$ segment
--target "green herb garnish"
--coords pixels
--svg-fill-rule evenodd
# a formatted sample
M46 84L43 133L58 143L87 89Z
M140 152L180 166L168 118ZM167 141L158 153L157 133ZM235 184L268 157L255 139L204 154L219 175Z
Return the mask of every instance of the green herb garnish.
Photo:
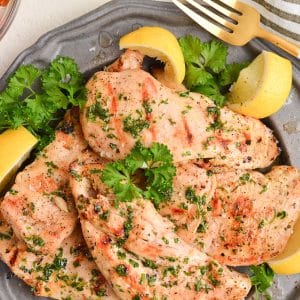
M129 133L135 138L137 138L143 129L146 129L150 127L150 125L149 121L145 120L140 117L139 117L135 119L133 118L129 115L123 121L123 127L124 131Z
M120 264L115 268L117 269L115 269L118 275L121 276L127 276L128 274L128 267L127 269L126 265L122 264Z
M206 42L202 42L199 38L188 35L179 39L179 43L183 52L186 68L185 84L188 89L201 93L209 97L219 106L223 106L226 101L226 94L228 91L231 84L237 80L240 71L248 65L248 63L239 63L227 64L226 61L228 53L228 49L223 42L213 40Z
M256 299L258 299L259 294L260 294L264 295L267 299L271 299L270 295L269 294L266 290L272 285L274 276L274 272L273 271L267 263L263 263L263 264L255 266L250 266L250 273L251 271L250 277L252 284L255 288L256 294Z
M137 142L131 153L124 159L107 164L101 175L101 179L116 195L117 201L121 201L124 202L143 197L152 201L156 206L162 201L164 201L170 198L172 191L173 178L176 172L176 168L173 164L173 160L172 155L167 147L163 144L155 143L149 148L144 147L140 142ZM145 178L145 182L139 182L138 178Z
M56 57L47 68L41 70L32 65L23 65L19 67L13 75L9 78L7 87L0 93L0 132L10 128L15 129L22 125L32 132L36 136L40 138L38 148L40 149L47 145L54 137L54 127L64 111L72 105L82 107L86 100L84 83L84 79L82 75L79 71L77 65L73 59L66 57Z

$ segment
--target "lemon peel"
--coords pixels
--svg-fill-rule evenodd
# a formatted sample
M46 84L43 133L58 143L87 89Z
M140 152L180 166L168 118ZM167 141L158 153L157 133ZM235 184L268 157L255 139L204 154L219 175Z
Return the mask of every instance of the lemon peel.
M8 183L11 178L16 172L21 165L28 157L31 151L38 141L26 128L22 126L15 130L11 129L7 130L0 135L0 191L1 192Z
M228 104L229 108L239 113L256 118L264 118L269 116L278 111L283 105L287 99L292 86L292 66L290 61L272 52L263 51L261 54L256 57L249 66L241 71L237 80L232 86L228 96Z
M121 38L119 44L121 50L126 48L139 51L143 54L152 57L156 58L161 61L165 63L164 71L166 78L171 81L175 81L177 83L181 83L185 76L185 64L183 55L179 44L176 37L169 31L163 28L159 27L149 27L145 26L138 29L132 32L127 34Z

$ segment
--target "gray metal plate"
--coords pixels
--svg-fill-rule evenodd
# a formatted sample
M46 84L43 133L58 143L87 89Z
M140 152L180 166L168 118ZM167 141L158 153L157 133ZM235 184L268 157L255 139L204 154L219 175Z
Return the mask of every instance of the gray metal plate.
M52 31L43 36L31 47L21 53L0 80L0 91L4 88L8 77L19 65L32 63L40 67L45 66L58 55L72 56L77 62L87 78L94 72L98 70L119 56L118 43L120 36L143 25L162 26L170 30L178 37L183 35L190 34L196 35L205 40L212 39L210 35L192 22L171 3L142 0L117 0L109 3L82 17ZM285 164L292 164L300 169L300 61L293 60L294 81L290 96L285 106L277 113L264 121L274 130L283 151L282 160ZM0 300L33 300L38 298L31 295L29 288L19 280L10 274L9 270L4 264L0 263ZM275 283L271 291L274 300L291 300L300 299L300 275L293 276L277 276ZM287 56L276 48L265 44L257 39L242 47L229 47L229 62L251 60L262 50L271 50ZM275 85L281 82L274 82Z

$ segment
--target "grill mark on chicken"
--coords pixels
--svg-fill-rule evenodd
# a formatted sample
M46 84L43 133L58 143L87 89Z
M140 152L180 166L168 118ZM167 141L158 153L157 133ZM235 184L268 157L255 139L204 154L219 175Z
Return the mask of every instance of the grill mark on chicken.
M186 135L187 141L189 145L192 145L193 141L193 136L190 130L189 126L185 117L183 115L182 118L182 122L183 122Z
M115 130L118 137L121 142L125 142L126 139L123 132L122 127L122 122L118 116L117 117L118 109L118 100L116 96L115 92L111 84L107 84L108 94L111 100L110 113L111 113L113 117L113 121Z
M14 266L19 252L19 249L15 248L17 249L14 249L11 257L9 261L9 265L12 267Z
M148 79L147 78L145 82L142 83L142 96L143 102L149 104L147 105L152 105L150 104L151 94L152 94L156 95L157 91L155 86L153 83L153 81ZM152 142L157 140L157 133L155 123L152 121L154 121L153 114L150 112L146 112L146 119L149 123L150 125L149 129L151 133L152 137Z
M240 216L244 218L253 216L253 206L252 201L247 197L242 195L238 197L237 197L236 201L232 204L232 210L231 214L233 217L237 217Z

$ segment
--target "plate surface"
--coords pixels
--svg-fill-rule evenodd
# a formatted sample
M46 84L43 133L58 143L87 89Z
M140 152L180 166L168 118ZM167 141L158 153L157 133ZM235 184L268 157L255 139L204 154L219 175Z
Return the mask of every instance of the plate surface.
M44 67L58 55L69 56L74 58L87 79L93 73L109 63L119 56L118 41L121 36L144 25L153 26L162 26L170 30L178 37L188 34L193 34L207 41L213 37L193 23L171 3L142 0L117 0L109 3L86 15L48 33L39 39L33 46L22 52L0 80L0 90L4 89L8 76L21 64L34 64L39 67ZM285 106L276 114L265 120L266 124L273 129L283 151L281 159L284 164L292 164L300 169L300 63L293 59L293 71L294 75L293 86L290 96ZM8 268L0 261L0 300L22 300L47 299L32 296L29 288L9 272ZM271 291L274 300L289 300L300 299L300 275L293 276L277 276ZM251 60L262 50L273 50L287 57L283 52L258 40L255 40L243 47L229 47L229 62Z

